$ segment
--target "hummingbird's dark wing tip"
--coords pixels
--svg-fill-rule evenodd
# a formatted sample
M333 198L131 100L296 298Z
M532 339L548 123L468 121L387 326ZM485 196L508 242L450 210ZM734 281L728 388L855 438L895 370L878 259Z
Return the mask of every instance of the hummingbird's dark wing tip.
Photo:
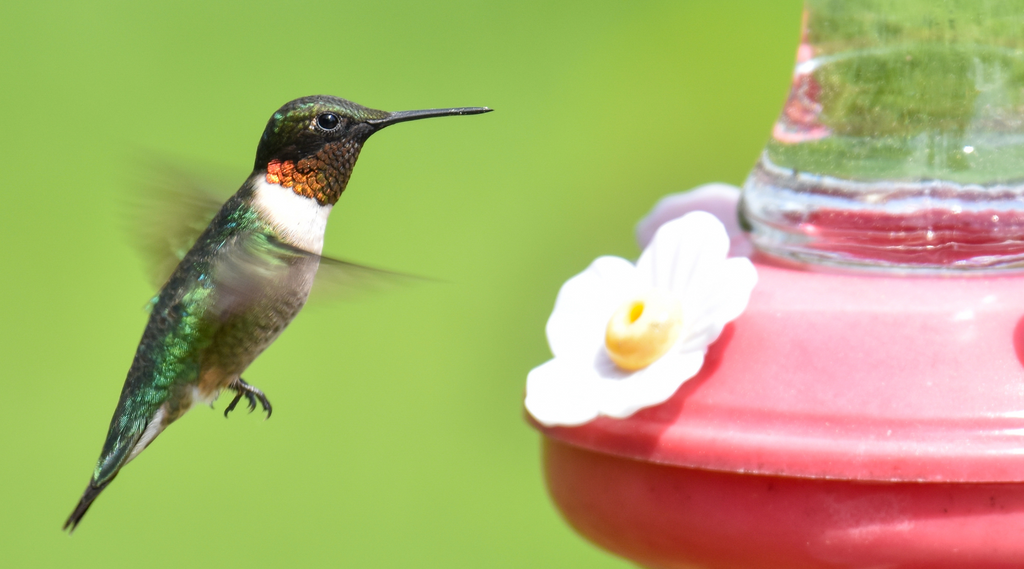
M113 476L97 486L96 487L91 479L78 504L64 524L62 529L70 534L72 534L91 505L101 492L103 491L113 478Z

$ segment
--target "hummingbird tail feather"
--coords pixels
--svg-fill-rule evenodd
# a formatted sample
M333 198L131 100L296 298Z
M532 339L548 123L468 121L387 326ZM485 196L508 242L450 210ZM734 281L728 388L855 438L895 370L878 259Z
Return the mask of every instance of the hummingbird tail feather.
M95 471L77 505L62 528L72 533L93 502L117 475L123 467L150 444L166 425L164 421L165 411L161 406L149 419L143 430L133 424L134 428L121 430L116 428L117 424L113 422Z
M63 529L68 531L69 533L73 533L78 524L93 502L106 487L114 477L112 476L96 486L91 479L89 484L86 488L78 504L64 524Z

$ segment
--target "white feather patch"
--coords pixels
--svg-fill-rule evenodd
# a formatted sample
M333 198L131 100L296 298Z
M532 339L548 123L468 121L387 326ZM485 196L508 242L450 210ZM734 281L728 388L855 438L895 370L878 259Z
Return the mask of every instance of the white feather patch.
M165 428L164 421L166 414L165 406L161 406L157 411L134 447L131 452L125 463L126 464L135 458L141 451L145 449L152 440Z
M320 205L316 200L296 194L289 188L276 184L267 183L262 177L255 185L254 206L265 219L274 225L282 239L289 244L319 255L322 251L328 215L332 209L332 205Z

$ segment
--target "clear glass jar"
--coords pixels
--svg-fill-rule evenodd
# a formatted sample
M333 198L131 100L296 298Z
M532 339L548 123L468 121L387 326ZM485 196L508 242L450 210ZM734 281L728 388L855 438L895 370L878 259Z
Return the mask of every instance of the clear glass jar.
M971 269L1024 269L1024 0L907 1L903 0L806 0L804 30L791 92L764 152L745 184L741 214L758 248L771 254L794 260L835 265L910 271L943 272Z

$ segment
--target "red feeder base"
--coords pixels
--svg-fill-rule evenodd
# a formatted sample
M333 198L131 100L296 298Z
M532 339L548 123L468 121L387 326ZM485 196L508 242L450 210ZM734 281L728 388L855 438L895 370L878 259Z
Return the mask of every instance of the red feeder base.
M890 568L1007 568L1024 566L1024 483L883 483L814 479L722 472L657 464L590 451L545 438L544 453L547 482L553 499L571 526L594 543L650 568L797 569L853 567Z

